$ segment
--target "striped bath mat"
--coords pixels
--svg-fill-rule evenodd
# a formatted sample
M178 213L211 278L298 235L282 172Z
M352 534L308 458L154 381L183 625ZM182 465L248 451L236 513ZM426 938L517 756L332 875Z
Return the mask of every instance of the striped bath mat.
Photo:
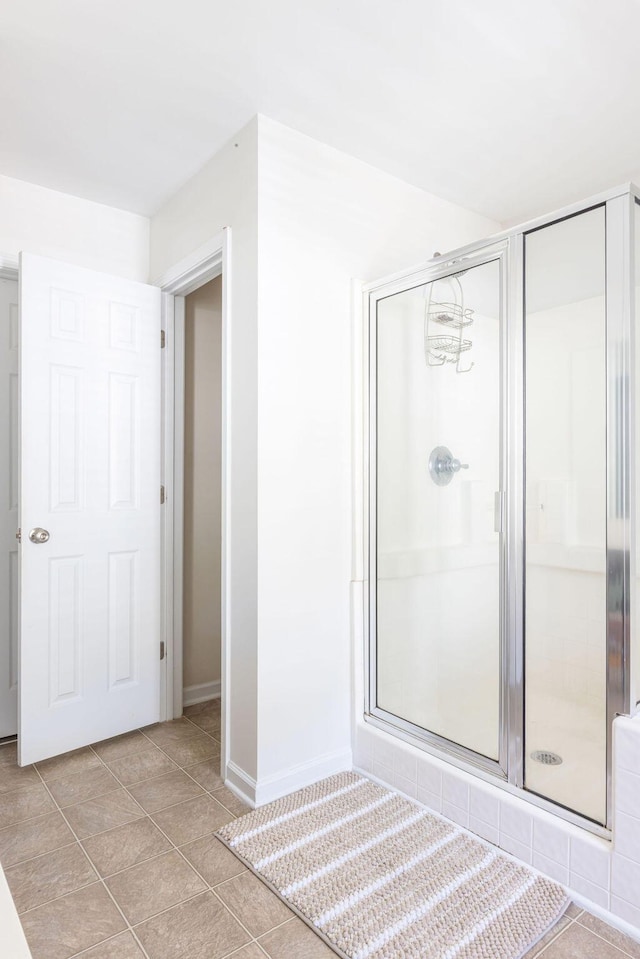
M418 805L354 773L341 773L254 811L224 826L216 835L261 878L344 959L519 959L538 941L569 905L564 888L514 861L494 847Z

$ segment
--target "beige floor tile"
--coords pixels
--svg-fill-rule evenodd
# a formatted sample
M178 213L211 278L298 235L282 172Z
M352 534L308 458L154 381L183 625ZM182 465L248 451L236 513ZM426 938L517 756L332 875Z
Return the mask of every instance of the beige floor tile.
M103 761L107 762L140 752L149 748L149 743L146 737L138 730L133 731L104 741L93 746L94 750Z
M256 938L293 917L291 910L263 883L249 871L217 887L216 892L232 912L249 931Z
M16 789L41 783L41 780L33 766L19 767L12 762L8 762L0 765L0 794L12 791Z
M566 916L572 919L576 918L583 912L582 908L575 903L571 902L568 907L565 913Z
M211 833L215 831L233 819L232 814L207 794L197 798L172 806L153 814L153 818L156 823L175 845L181 845Z
M296 918L273 930L260 938L260 943L272 959L327 959L335 959L335 953L307 925L297 918Z
M612 946L577 922L571 922L569 926L549 945L541 955L540 959L627 959L625 953Z
M251 811L250 806L233 793L233 792L224 786L211 792L212 796L226 808L236 817L242 816Z
M13 742L0 743L0 766L14 764L17 762L17 742L13 741Z
M27 785L13 791L0 794L0 828L15 823L43 815L56 809L55 805L45 787L41 784Z
M265 959L265 952L255 943L251 943L234 953L231 959Z
M151 858L171 850L171 844L161 833L149 818L146 817L83 840L83 845L102 877L106 877Z
M570 918L565 914L542 938L533 948L526 953L524 959L532 959L539 956L542 951L558 936L560 932L570 924Z
M131 786L129 790L147 813L154 813L170 805L200 796L204 793L201 787L180 770L176 770L175 772Z
M212 886L241 874L246 871L246 867L214 836L206 836L181 847L181 851L194 866L207 883Z
M0 861L5 868L27 859L44 854L74 841L74 837L59 811L48 815L6 827L0 831Z
M178 743L197 735L199 731L184 717L147 727L143 733L153 742L163 748L166 743Z
M71 827L75 832L79 839L84 839L142 817L144 812L129 795L124 789L120 788L95 799L82 803L66 807L64 813Z
M6 869L6 876L16 907L20 913L49 901L66 895L97 880L97 876L79 844L74 843L54 851Z
M210 792L223 786L224 782L220 772L220 763L219 759L214 759L185 768L185 772L193 778L205 789Z
M88 746L80 749L52 758L36 764L39 772L43 779L47 782L73 775L101 765L99 757Z
M51 782L49 788L57 803L63 807L91 799L118 788L120 784L104 766L100 765L83 772Z
M164 743L161 747L170 758L181 767L187 767L208 760L218 759L220 755L220 745L210 737L196 730L196 735L184 741Z
M633 959L640 959L640 944L632 939L591 914L583 911L579 917L578 922L624 952Z
M144 959L144 955L140 947L135 940L133 934L127 931L99 945L92 948L88 951L82 953L81 959Z
M106 880L106 884L130 923L134 925L206 890L206 885L177 851L174 850L157 858L141 863L113 876Z
M220 717L221 711L221 702L219 698L214 700L209 700L205 702L188 706L183 709L183 715L193 721L195 717L204 716Z
M208 735L220 741L221 731L221 720L219 715L211 715L203 714L188 717L193 724Z
M177 768L175 764L160 750L149 743L149 747L144 751L129 755L109 762L109 768L125 786L166 774Z
M218 959L251 940L248 935L213 894L208 892L188 902L181 904L154 918L136 927L136 933L151 959L175 959L180 956L186 959ZM294 959L293 953L287 959Z
M97 882L60 899L50 902L22 915L21 922L34 959L67 959L78 952L113 936L126 928L126 924L101 883Z

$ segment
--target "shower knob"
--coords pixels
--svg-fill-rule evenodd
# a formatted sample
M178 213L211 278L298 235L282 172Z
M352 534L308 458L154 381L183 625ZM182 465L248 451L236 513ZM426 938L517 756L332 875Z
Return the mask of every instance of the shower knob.
M447 447L443 446L436 446L430 454L428 465L430 475L435 484L439 486L444 486L450 483L455 473L459 472L460 469L469 469L468 464L461 463L459 459L455 458Z

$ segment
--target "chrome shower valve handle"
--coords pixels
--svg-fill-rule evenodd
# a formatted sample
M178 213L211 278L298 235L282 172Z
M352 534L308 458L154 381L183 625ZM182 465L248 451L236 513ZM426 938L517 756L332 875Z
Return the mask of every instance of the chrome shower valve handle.
M451 451L446 446L439 446L434 448L430 455L428 466L431 477L435 484L439 486L444 486L450 483L454 475L462 469L468 469L470 465L463 463L452 455Z

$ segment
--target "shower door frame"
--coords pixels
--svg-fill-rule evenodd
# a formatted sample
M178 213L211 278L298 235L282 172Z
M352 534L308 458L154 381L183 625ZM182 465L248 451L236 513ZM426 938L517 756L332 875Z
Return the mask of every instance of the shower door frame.
M432 259L424 265L362 286L365 324L363 477L365 485L363 528L366 597L364 607L364 721L416 746L595 834L610 838L612 821L613 719L631 713L631 621L634 610L635 555L632 540L635 528L635 452L634 315L635 311L634 212L640 190L629 183ZM376 345L377 302L390 296L455 273L461 259L466 269L500 259L501 393L500 470L504 527L500 542L500 645L501 653L500 754L498 763L377 707L376 630L377 573L377 442L377 366ZM606 822L603 826L524 787L524 661L525 519L524 238L528 233L601 205L605 206L606 260L606 513L606 687L607 691Z
M509 268L509 259L518 256L516 238L509 237L498 241L490 240L468 252L459 251L443 256L427 267L368 289L369 344L368 495L368 554L369 584L377 583L377 308L380 300L496 261L499 267L500 404L498 452L501 502L501 530L499 534L499 562L498 566L499 602L500 693L497 761L387 711L377 705L377 589L370 589L367 613L369 678L365 685L365 712L370 719L419 740L422 746L432 748L499 778L507 781L513 761L509 730L521 727L521 718L517 713L518 696L512 685L518 682L517 657L512 641L511 624L522 620L518 610L510 609L515 593L510 582L507 544L518 539L514 525L518 521L509 507L507 492L512 471L507 455L512 445L507 434L511 425L508 421L510 379L509 370L516 367L508 355L520 348L506 322L513 291L509 289L509 277L514 273Z

